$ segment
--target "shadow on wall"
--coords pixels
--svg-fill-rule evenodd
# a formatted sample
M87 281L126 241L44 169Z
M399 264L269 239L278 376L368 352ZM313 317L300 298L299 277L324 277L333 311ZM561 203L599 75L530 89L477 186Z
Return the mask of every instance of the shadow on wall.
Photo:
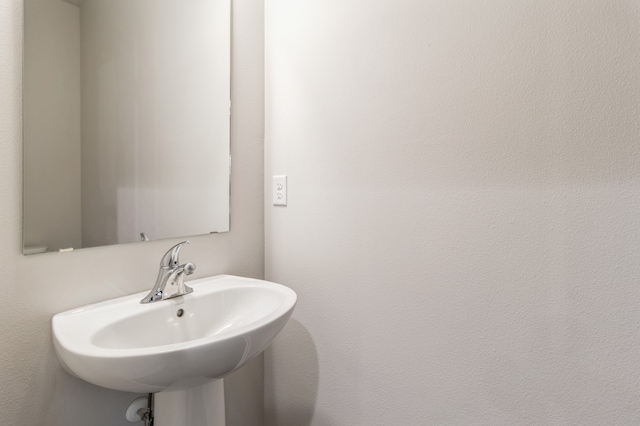
M317 418L314 414L319 383L319 365L317 352L315 344L307 329L299 322L291 318L275 341L265 352L265 426L309 426L314 418L314 424L319 425L329 424Z

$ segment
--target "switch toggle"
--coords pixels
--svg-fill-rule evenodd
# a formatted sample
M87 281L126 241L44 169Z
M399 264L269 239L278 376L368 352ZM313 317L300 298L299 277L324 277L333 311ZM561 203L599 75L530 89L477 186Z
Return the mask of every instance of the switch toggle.
M273 176L273 206L287 206L287 175L282 175L280 176Z

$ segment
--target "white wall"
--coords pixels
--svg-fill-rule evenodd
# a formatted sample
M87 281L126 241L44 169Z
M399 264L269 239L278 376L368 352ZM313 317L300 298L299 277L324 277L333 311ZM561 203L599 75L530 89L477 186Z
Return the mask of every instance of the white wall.
M0 424L14 426L74 426L78 425L119 426L130 425L123 418L124 410L135 395L102 389L73 378L61 369L54 355L50 334L50 319L55 313L89 303L146 290L153 284L160 255L176 240L87 249L66 253L52 253L25 257L21 254L22 240L21 139L23 2L19 0L0 1L0 242L0 256L4 262L0 285L3 297L3 307L0 311ZM263 88L262 47L263 14L261 2L235 1L234 5L233 96L239 108L232 121L234 179L232 189L234 207L231 233L193 238L192 243L183 253L184 259L197 264L196 278L219 273L229 273L260 278L263 273L263 154L262 150ZM229 423L233 425L260 425L262 418L262 359L258 360L226 379Z
M640 424L640 190L640 78L640 3L636 1L508 1L366 0L309 2L266 0L266 195L272 174L289 175L289 206L276 208L266 199L266 277L297 290L300 301L287 328L265 355L266 423L279 426L326 425L524 424Z
M25 245L45 245L52 249L79 247L81 242L80 135L80 18L79 8L59 0L25 0L25 16L30 24L25 29L24 84L24 116L26 125L24 129L25 189L24 201L25 205Z
M230 0L192 0L186 3L169 0L86 0L81 4L82 74L82 247L137 241L142 231L153 240L180 235L195 235L229 230L229 170ZM189 220L175 220L188 212Z

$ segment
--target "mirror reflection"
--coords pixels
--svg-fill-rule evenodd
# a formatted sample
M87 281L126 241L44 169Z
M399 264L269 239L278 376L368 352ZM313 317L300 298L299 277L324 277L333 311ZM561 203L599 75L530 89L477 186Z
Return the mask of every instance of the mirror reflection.
M25 0L24 85L24 254L202 234L229 231L230 101L230 0Z

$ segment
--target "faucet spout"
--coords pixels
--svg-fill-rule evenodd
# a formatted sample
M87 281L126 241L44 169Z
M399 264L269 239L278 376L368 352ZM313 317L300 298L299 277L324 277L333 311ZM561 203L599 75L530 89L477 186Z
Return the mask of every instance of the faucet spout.
M196 268L193 263L179 264L179 254L181 249L184 245L189 243L189 241L183 241L170 248L163 256L161 260L157 279L154 286L147 296L140 301L141 304L150 303L184 295L193 292L193 289L184 283L184 277L193 273Z
M179 243L170 248L163 256L160 263L160 267L177 267L179 264L179 255L180 251L185 244L189 244L191 243L187 240Z

